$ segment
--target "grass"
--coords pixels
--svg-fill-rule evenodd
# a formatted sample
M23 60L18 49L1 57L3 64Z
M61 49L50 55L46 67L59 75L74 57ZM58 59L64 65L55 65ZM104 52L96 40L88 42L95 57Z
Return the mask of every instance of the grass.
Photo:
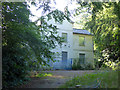
M28 76L29 77L43 77L52 76L52 73L48 73L35 71L31 71Z
M118 72L120 72L120 71L105 71L103 72L98 72L89 74L85 74L85 75L80 77L80 76L75 77L71 80L65 83L64 85L60 86L60 88L68 88L73 87L73 88L77 85L85 86L89 86L95 83L95 80L96 82L98 77L100 82L101 80L100 87L101 88L118 88Z
M35 75L35 77L43 77L52 76L52 74L50 73L37 73L39 74Z

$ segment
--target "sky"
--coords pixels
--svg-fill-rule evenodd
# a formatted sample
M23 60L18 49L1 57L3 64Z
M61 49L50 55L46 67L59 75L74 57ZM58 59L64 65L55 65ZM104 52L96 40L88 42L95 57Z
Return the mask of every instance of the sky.
M56 2L56 4L52 3L51 6L54 7L56 7L54 8L62 11L64 11L64 9L67 5L68 6L68 10L71 11L72 11L78 7L79 5L76 4L75 0L55 0ZM84 18L84 15L85 17L87 13L85 14L86 13L81 13L80 15L75 17L71 17L71 20L74 22L78 22L78 21L82 23L76 24L78 23L74 23L74 26L73 24L74 28L76 28L83 29L84 27L84 25L87 19ZM38 17L42 16L41 13L42 13L41 10L35 10L39 7L37 7L33 5L32 4L30 9L33 15L36 15L34 17L30 17L30 20L34 21L33 22L37 20L38 18ZM52 2L54 1L52 0L51 0Z
M57 9L63 11L64 11L64 9L67 5L69 10L75 10L73 9L77 8L77 6L75 2L72 2L71 4L71 0L55 0L56 2L56 3L55 5L54 3L50 5L53 6ZM36 18L41 16L41 10L36 11L37 8L39 8L33 5L31 5L30 9L33 15L37 16L35 17L31 17L29 18L33 21L37 20L38 19ZM51 1L52 1L53 0L51 0Z

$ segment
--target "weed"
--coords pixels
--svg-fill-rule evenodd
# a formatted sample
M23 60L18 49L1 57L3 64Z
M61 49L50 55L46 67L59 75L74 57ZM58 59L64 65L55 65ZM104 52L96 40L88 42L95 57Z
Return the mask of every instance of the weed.
M100 88L117 88L118 86L118 72L120 71L101 71L103 72L98 72L89 74L85 74L85 75L80 77L80 76L75 77L71 80L65 83L64 85L60 86L60 88L66 88L73 87L73 89L76 85L87 86L91 86L92 84L96 85L94 81L97 81L95 80L102 82L100 84ZM99 79L99 80L96 79L100 78Z

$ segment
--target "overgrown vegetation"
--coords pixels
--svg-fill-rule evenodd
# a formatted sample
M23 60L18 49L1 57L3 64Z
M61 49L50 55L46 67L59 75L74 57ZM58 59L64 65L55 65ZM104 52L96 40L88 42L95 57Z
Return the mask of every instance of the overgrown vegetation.
M41 72L37 71L32 71L29 73L29 77L38 77L36 78L43 77L52 76L52 73Z
M53 57L54 53L50 51L56 47L56 43L61 44L61 39L57 34L57 27L51 24L49 25L46 20L48 20L48 21L53 18L56 22L62 23L63 20L66 19L70 22L68 10L66 10L66 15L62 12L58 10L52 10L49 4L51 2L47 2L40 0L38 5L40 6L39 9L42 9L44 15L34 22L29 21L29 16L33 16L30 12L28 8L30 6L26 3L20 2L2 2L2 70L3 68L2 73L3 88L12 87L13 87L24 81L28 80L26 77L27 73L32 69L40 68L38 67L41 65L46 65L51 59L54 63ZM86 23L86 27L85 28L90 30L94 35L95 50L96 60L101 60L102 64L106 64L114 69L120 69L118 68L120 61L119 62L120 56L120 6L120 2L109 2L105 3L101 2L93 2L89 4L83 3L78 2L83 6L89 5L88 9L92 9L92 16L89 22ZM102 75L108 79L102 78L101 79L104 88L105 86L105 82L109 85L107 86L116 87L113 81L113 86L112 86L107 77L107 75L111 77L108 78L112 78L117 81L116 78L110 75L116 75L117 72L106 72L108 73ZM93 76L98 77L95 75L102 76L101 72L100 74L94 74ZM37 25L38 21L42 22L40 23L42 24ZM32 2L33 6L38 4ZM49 59L46 62L45 59L45 58ZM74 83L71 84L75 85Z
M100 67L103 64L105 64L114 69L119 67L118 63L120 63L120 30L120 2L90 2L92 3L85 2L81 2L77 1L78 4L80 5L76 11L76 14L74 15L81 15L83 13L87 13L81 18L85 18L77 21L80 22L80 25L85 25L81 28L84 29L88 30L94 35L93 39L94 45L94 50L95 60L97 60L100 65L101 63ZM82 24L81 23L81 22L82 21Z
M73 59L72 70L91 70L95 69L91 63L80 63L80 59L79 58L75 58Z
M51 24L48 24L46 20L55 19L55 22L63 23L62 22L65 18L69 19L64 14L64 13L58 10L56 10L50 11L48 6L47 9L45 5L49 5L50 2L47 3L43 1L40 1L40 5L42 3L41 7L38 7L43 9L44 13L48 13L38 18L39 19L34 22L32 22L29 20L29 16L33 16L29 10L29 5L25 2L2 2L2 82L3 88L6 88L13 87L24 81L27 81L26 76L30 70L36 70L38 69L40 65L47 65L47 62L49 62L51 59L54 63L53 57L54 53L50 51L56 47L56 44L61 44L61 39L57 34L57 27ZM42 24L37 25L38 21L42 22L40 23ZM49 59L46 61L45 58Z
M104 63L101 64L105 64L114 69L118 67L117 63L118 65L120 58L120 13L119 15L120 11L120 2L93 2L90 4L91 10L91 17L89 21L89 22L86 23L86 27L85 28L91 31L94 35L94 45L95 53L94 53L96 58L94 58L100 61Z
M69 81L64 84L65 85L60 86L60 88L68 88L73 87L74 89L76 85L81 85L80 88L91 87L92 88L96 87L93 85L98 85L96 83L100 82L100 87L98 88L118 88L119 83L118 82L118 74L120 71L107 71L103 70L105 71L97 71L94 73L88 74L84 74L86 75L79 77L81 76L78 76ZM93 86L95 87L92 87Z
M46 73L40 73L35 76L36 77L43 77L52 76L52 74L48 73L50 74Z

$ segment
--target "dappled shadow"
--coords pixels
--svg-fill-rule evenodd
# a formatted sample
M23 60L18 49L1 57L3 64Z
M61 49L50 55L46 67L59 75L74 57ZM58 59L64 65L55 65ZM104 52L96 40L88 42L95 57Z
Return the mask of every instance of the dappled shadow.
M59 78L66 78L64 76L58 75L51 75L53 76L49 76L47 77Z
M44 72L40 72L36 74L36 77L32 77L31 79L32 80L27 83L29 84L23 85L19 88L57 88L64 84L65 84L65 82L75 77L76 76L81 76L85 74L86 73L84 72L89 73L94 71L42 71Z

